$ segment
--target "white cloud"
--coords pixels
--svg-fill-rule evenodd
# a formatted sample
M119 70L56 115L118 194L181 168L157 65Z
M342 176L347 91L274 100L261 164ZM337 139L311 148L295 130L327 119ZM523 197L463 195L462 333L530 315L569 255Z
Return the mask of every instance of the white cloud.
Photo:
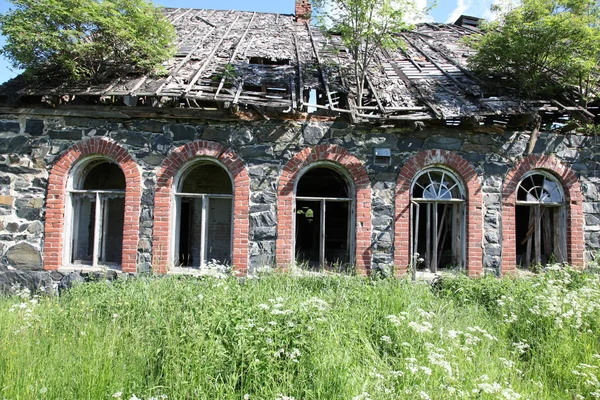
M403 2L399 1L399 3L403 3L411 5L413 10L407 13L404 18L404 21L411 23L434 22L434 18L426 12L427 6L427 0L406 0Z
M483 15L483 18L492 21L498 20L506 12L521 4L521 0L495 0L487 2L485 2L489 4L486 10ZM491 8L493 7L497 7L498 11L492 11Z
M471 7L472 1L473 0L458 0L456 8L452 11L448 17L446 22L448 23L452 23L456 21L461 15L465 14L465 11L469 9Z

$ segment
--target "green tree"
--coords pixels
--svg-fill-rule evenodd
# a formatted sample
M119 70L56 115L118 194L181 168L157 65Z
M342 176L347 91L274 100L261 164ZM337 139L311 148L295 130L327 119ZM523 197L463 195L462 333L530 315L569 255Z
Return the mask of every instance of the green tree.
M597 74L600 51L599 7L596 0L523 0L520 6L504 9L496 9L499 13L499 19L482 24L485 35L472 35L469 40L470 45L479 52L468 60L470 67L482 74L503 77L505 85L514 87L520 97L531 98L546 94L556 88L576 87L582 100L587 101L593 96L591 92L597 81Z
M353 70L356 86L357 105L361 107L367 72L373 60L374 56L379 48L396 49L403 43L396 38L396 33L409 28L410 24L404 21L408 16L416 12L411 2L400 0L312 0L312 4L320 26L331 32L339 33L344 44L352 55L354 63Z
M0 51L18 68L24 69L29 76L62 76L77 81L89 81L98 82L128 73L150 73L157 70L162 62L171 57L174 52L175 29L159 9L147 0L9 0L16 6L0 16L0 31L6 38L6 43Z

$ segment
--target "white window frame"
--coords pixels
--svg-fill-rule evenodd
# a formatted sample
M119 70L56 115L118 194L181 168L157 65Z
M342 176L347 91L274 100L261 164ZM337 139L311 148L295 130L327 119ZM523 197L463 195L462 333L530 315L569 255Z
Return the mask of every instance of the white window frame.
M120 268L122 262L116 263L101 262L101 258L103 258L106 251L106 242L101 239L107 236L106 231L108 224L108 199L118 197L126 198L126 190L86 190L74 189L83 185L89 169L93 168L93 164L107 163L119 165L112 160L101 156L90 157L76 165L71 172L68 178L65 199L65 228L63 234L63 260L62 265L73 268L86 267L98 268L101 267ZM74 195L86 195L90 197L95 197L95 202L94 239L91 265L84 263L79 263L75 262L73 252L73 243L76 243L78 239L80 218L79 220L80 207L75 204L76 199ZM100 242L103 242L102 248Z
M233 259L233 248L235 196L235 190L234 179L227 167L219 161L211 158L201 158L195 159L182 166L174 178L171 193L171 202L174 206L171 209L171 219L173 227L170 239L170 252L171 256L170 269L195 270L193 266L182 266L178 265L179 260L180 230L181 217L180 219L182 198L202 198L202 219L201 232L202 240L200 246L200 268L206 265L208 249L208 239L207 235L208 229L208 212L210 199L231 199L230 246L229 253L231 262ZM218 194L188 193L179 191L179 189L191 171L203 165L215 165L223 169L231 181L232 195Z
M515 214L517 206L526 206L531 207L535 218L534 237L535 246L534 251L534 258L533 260L535 264L541 264L541 225L541 219L542 207L555 210L554 214L558 219L560 225L556 228L553 246L559 250L557 262L567 262L567 245L566 230L567 218L566 207L567 203L563 185L554 175L547 171L539 169L533 169L525 174L518 183L515 194ZM544 179L553 182L556 186L561 196L561 202L549 201L530 201L518 200L519 191L523 183L535 175L539 175L544 177ZM525 266L529 267L532 260L525 260ZM531 253L531 240L528 244L529 249L528 253ZM557 232L559 237L555 238Z
M349 211L348 220L347 246L349 254L349 259L348 264L354 267L355 259L355 250L356 212L355 189L353 181L347 172L338 166L328 162L319 161L313 163L301 170L294 184L294 197L292 213L293 232L292 249L292 265L296 265L296 224L297 202L301 201L316 202L320 203L319 252L319 263L322 268L325 264L325 243L326 233L325 229L326 203L331 202L347 202ZM297 196L297 190L299 182L306 173L313 169L322 167L328 168L339 174L344 179L349 196L345 198L317 197Z
M417 249L415 244L418 239L419 231L421 224L419 220L420 216L419 212L422 205L437 205L444 204L459 205L459 211L454 206L452 212L457 214L452 218L460 220L460 227L456 227L453 223L451 236L455 238L460 231L460 255L459 266L462 270L466 269L466 246L467 242L466 231L466 216L467 200L465 187L461 179L452 171L441 166L428 166L417 173L413 179L410 188L410 258L410 263L413 279L416 279L418 259L416 255ZM450 199L436 198L414 198L413 193L418 180L424 175L432 172L441 173L450 177L456 184L449 189L450 191L457 186L461 199L452 198ZM438 273L438 248L431 250L431 243L427 239L426 246L432 254L429 269L431 273ZM426 227L428 232L427 237L433 236L436 242L438 239L438 228L431 231L432 227L428 223ZM436 221L435 228L437 228L437 207L433 207L431 211L427 209L427 213L432 212L433 214L430 219Z

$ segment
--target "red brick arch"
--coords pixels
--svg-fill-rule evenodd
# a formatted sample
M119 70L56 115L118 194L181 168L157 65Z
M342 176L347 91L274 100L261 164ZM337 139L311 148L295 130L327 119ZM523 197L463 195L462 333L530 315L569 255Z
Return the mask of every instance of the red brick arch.
M201 140L186 144L172 151L170 155L163 161L158 175L155 197L153 243L153 267L156 272L166 273L173 257L170 253L172 192L173 180L180 168L190 161L197 158L205 158L217 160L224 165L232 176L234 181L233 238L233 246L232 263L236 274L245 275L248 269L249 201L249 177L243 162L234 151L214 142Z
M475 170L465 159L452 152L444 150L430 150L419 153L408 160L401 170L397 180L395 202L396 215L395 228L395 262L398 276L404 275L407 271L410 261L410 232L411 222L410 191L412 183L416 175L425 168L437 166L449 168L462 180L465 187L467 196L466 203L466 268L469 275L476 276L482 273L483 254L482 245L483 219L481 183Z
M293 216L295 205L295 199L294 186L304 168L316 162L324 161L340 167L348 173L355 185L355 213L356 217L355 242L355 266L358 274L365 275L370 272L371 262L371 198L370 181L366 170L362 162L343 148L335 145L319 145L312 148L307 148L297 153L284 167L279 180L278 197L278 231L276 245L276 257L278 266L285 269L293 262L294 248L294 235Z
M125 211L124 218L123 244L121 268L123 272L136 272L141 192L141 176L137 164L125 149L115 142L107 138L93 138L73 145L61 155L50 171L46 207L44 253L44 269L49 270L57 270L63 265L63 250L65 223L64 219L66 192L69 175L73 167L90 156L99 155L117 163L123 172L126 180Z
M508 273L516 271L517 263L516 257L515 218L516 191L519 183L525 175L533 170L544 170L555 176L562 185L565 193L565 200L567 208L567 219L566 223L567 235L567 259L570 264L577 267L583 267L585 246L584 235L583 197L580 185L576 176L570 168L555 157L547 155L531 155L526 157L506 175L502 196L502 273Z

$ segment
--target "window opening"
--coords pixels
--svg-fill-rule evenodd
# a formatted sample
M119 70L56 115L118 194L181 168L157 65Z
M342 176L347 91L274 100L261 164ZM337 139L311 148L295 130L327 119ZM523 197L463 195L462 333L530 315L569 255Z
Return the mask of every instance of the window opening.
M176 253L175 263L180 266L193 267L200 267L213 260L226 265L231 262L231 247L233 192L233 187L231 179L226 171L220 166L210 163L202 163L193 168L182 177L179 187L175 194L178 212L175 245Z
M338 270L346 270L351 264L350 240L352 203L346 181L338 172L326 167L316 167L305 173L300 179L297 186L296 197L295 255L298 263L313 268L334 268Z
M566 215L564 195L561 184L551 175L537 171L526 176L519 184L517 191L517 197L515 213L516 221L516 242L517 263L525 267L553 262L566 262Z
M465 253L465 223L464 190L456 177L448 171L436 168L431 168L420 173L414 180L411 192L412 238L412 255L411 259L413 274L419 269L426 269L435 274L440 268L464 267Z
M69 194L73 212L72 223L70 262L74 264L90 265L94 266L103 265L116 265L121 264L125 205L125 192L126 184L124 174L118 165L104 160L99 160L88 165L74 184L74 189L70 190Z

